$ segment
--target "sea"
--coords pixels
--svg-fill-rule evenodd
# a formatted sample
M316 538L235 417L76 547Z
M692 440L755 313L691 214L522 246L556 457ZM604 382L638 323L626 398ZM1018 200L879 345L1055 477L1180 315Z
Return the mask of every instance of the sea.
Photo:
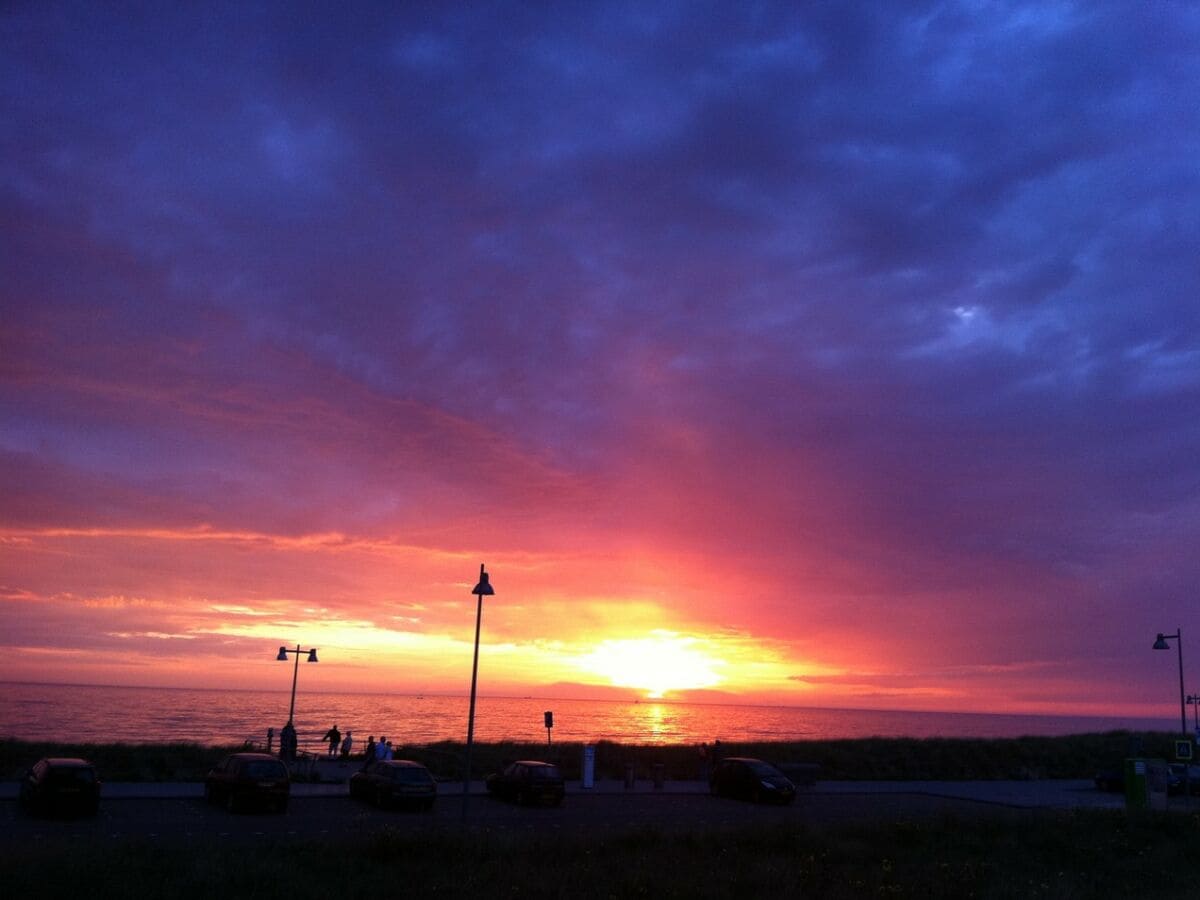
M654 701L592 700L481 696L476 701L475 739L482 742L614 742L645 745L807 740L873 737L1000 737L1049 736L1112 731L1169 731L1173 723L1156 719L865 710ZM264 743L271 727L276 737L288 716L290 691L274 691L131 687L0 682L0 738L95 743L195 742L208 745ZM336 724L343 735L351 732L358 748L369 736L389 738L396 745L466 740L469 700L464 696L381 693L300 693L296 695L294 720L301 748L317 751L327 730ZM552 712L552 729L545 728L546 712Z

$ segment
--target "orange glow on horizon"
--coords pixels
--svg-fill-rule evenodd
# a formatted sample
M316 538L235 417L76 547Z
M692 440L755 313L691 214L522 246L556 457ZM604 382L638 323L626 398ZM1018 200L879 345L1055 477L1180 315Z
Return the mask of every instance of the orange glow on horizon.
M11 529L0 530L0 562L15 587L0 592L7 638L0 680L269 689L290 686L274 655L280 643L320 647L322 664L306 671L306 690L465 693L470 677L475 601L470 592L478 556L468 551L327 533L291 536L227 529ZM480 651L480 690L495 695L758 703L857 708L1101 714L1145 708L1140 699L1079 703L1080 685L1052 660L942 664L905 653L897 639L840 641L835 632L769 627L770 618L729 620L725 606L706 602L709 597L767 594L767 586L672 552L566 551L488 555L496 596L485 601ZM688 576L703 570L703 585ZM88 565L62 565L74 557Z
M716 687L724 680L717 670L728 665L724 661L696 647L696 639L660 633L648 638L602 640L592 651L577 661L581 670L606 677L612 686L633 688L644 692L647 698L660 699L670 691L691 690Z

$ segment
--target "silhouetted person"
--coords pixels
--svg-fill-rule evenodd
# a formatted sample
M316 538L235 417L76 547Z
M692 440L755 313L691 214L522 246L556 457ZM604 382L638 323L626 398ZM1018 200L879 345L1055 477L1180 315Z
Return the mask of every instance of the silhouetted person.
M282 729L280 735L280 758L289 761L294 761L296 757L297 747L297 735L293 724L290 720Z
M375 760L376 750L376 743L373 735L370 735L365 749L363 765L364 769L373 761Z
M329 742L329 755L332 757L336 756L342 736L336 724L324 734L323 739Z
M352 732L348 730L344 738L341 743L340 750L341 759L345 760L349 757L353 743Z
M382 760L388 758L386 755L388 750L388 746L386 736L382 736L375 748L375 759Z

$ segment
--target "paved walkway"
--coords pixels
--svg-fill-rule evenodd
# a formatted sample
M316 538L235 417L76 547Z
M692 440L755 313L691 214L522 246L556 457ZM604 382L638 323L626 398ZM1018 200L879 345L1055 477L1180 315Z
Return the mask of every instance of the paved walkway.
M1123 809L1125 805L1124 794L1098 791L1091 780L1025 780L1021 781L884 781L862 782L820 782L814 789L822 794L852 793L915 793L1022 808L1095 809Z
M806 793L826 795L849 794L921 794L1022 808L1093 809L1124 809L1124 795L1097 791L1089 780L1039 780L1035 781L821 781L811 788L802 790L797 802L802 802ZM203 796L203 784L195 782L106 782L103 787L103 798L108 799L135 798L199 798ZM592 789L584 789L579 781L567 782L567 794L587 793L602 794L692 794L709 792L707 784L700 781L666 781L656 790L650 780L638 780L630 790L618 779L597 780ZM347 797L348 789L345 781L316 783L294 782L291 789L293 797ZM0 799L15 799L18 789L16 782L0 782ZM1197 807L1197 799L1170 798L1170 808ZM448 797L461 791L461 783L447 782L442 785L442 793ZM472 781L471 794L481 794L486 792L482 781Z

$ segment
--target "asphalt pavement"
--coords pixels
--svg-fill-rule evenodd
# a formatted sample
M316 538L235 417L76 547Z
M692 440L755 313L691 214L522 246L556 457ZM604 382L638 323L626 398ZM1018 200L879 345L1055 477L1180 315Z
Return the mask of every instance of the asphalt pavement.
M826 795L859 795L912 794L1026 809L1123 809L1124 795L1098 791L1090 780L1077 779L1065 780L1046 779L1013 781L822 781L801 791L798 802L807 794ZM657 788L651 780L639 779L629 789L620 779L597 779L592 788L584 788L579 781L567 782L567 793L588 795L627 794L708 794L708 783L697 780L666 780ZM203 797L203 784L198 782L105 782L101 794L105 800L134 799L182 799ZM348 797L348 787L345 781L309 783L296 781L291 786L292 797ZM17 798L18 782L0 782L0 800ZM441 783L441 797L451 797L462 793L462 783ZM1196 806L1197 799L1170 798L1170 807ZM471 782L469 794L486 794L482 780Z

